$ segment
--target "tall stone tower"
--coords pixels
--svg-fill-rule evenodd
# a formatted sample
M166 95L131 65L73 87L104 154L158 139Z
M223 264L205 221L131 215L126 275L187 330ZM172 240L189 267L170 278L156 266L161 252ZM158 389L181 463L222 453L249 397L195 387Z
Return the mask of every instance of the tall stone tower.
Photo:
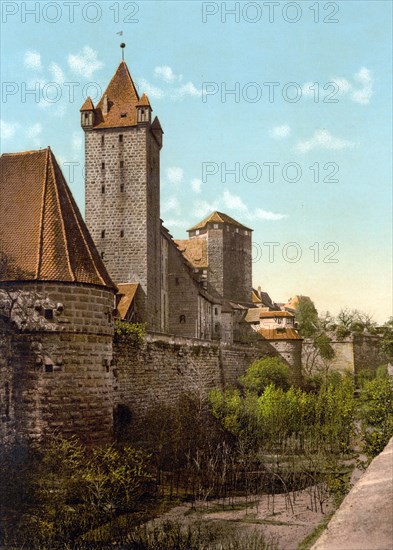
M139 283L137 303L139 317L148 324L149 330L159 330L161 322L161 254L160 223L160 152L163 132L157 116L151 123L152 108L145 94L140 98L126 64L122 60L96 108L88 97L81 109L81 124L85 134L85 189L86 223L111 277L117 283Z
M205 219L188 230L190 240L200 239L206 241L207 260L208 264L207 275L208 285L226 299L235 302L250 302L252 289L252 230L222 212L214 212Z

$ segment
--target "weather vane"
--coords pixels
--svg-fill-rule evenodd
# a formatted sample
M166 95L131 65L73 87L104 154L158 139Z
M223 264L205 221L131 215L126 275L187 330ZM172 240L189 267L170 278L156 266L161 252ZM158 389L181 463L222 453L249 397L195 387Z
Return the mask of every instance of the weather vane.
M126 46L126 44L122 42L120 45L120 46L122 50L122 59L124 62L124 49Z

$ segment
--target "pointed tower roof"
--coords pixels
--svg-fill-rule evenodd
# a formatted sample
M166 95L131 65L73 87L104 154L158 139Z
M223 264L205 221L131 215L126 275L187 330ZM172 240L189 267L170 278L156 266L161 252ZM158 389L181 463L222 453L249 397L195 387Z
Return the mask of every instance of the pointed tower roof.
M226 223L234 226L240 228L251 231L253 230L249 228L235 220L226 214L217 211L213 211L210 215L200 222L189 229L188 231L193 231L199 229L205 229L208 223Z
M94 110L94 105L90 97L91 96L88 96L85 101L80 110L81 112L83 111L87 111Z
M138 104L138 106L147 106L151 108L152 109L147 95L144 92Z
M140 99L137 91L125 61L121 61L117 69L95 110L96 119L95 128L107 128L133 126L137 124L137 112L136 107ZM104 102L105 95L108 103L108 111L105 115Z
M115 288L95 247L86 226L58 164L50 148L42 150L5 154L0 157L0 250L4 266L0 271L0 280L6 281L19 280L33 280L87 283Z

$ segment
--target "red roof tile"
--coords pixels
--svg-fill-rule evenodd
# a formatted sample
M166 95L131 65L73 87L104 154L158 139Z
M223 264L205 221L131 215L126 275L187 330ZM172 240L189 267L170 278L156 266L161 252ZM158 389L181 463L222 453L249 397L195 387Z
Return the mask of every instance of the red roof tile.
M151 108L151 106L148 98L146 94L144 92L138 104L138 106L147 106Z
M123 60L119 65L107 88L96 107L95 112L95 119L94 128L108 128L133 126L137 124L137 111L136 107L140 99L126 63ZM106 96L108 104L108 112L105 114L104 102Z
M194 267L199 268L207 268L208 266L207 244L206 239L192 239L188 240L174 240L179 249L185 257Z
M118 287L119 293L121 296L119 303L117 307L119 313L122 320L124 320L126 317L130 307L135 297L139 284L137 283L122 283L117 285Z
M115 288L97 251L58 164L51 150L47 148L42 150L8 154L3 154L0 159L0 248L4 261L0 276L0 280L6 281L17 280L41 280L77 282L107 286Z
M87 111L94 110L94 106L92 101L89 95L85 101L83 105L80 110L81 112L83 111Z
M226 214L216 211L215 211L203 220L189 229L188 231L192 231L198 229L202 229L206 227L208 223L226 223L234 226L240 228L245 229L251 231L251 229L245 226L232 218Z

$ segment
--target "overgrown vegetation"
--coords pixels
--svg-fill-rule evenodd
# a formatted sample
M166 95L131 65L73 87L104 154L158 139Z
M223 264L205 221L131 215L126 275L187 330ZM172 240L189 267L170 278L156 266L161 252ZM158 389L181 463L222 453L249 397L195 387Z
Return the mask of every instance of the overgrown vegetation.
M356 397L353 376L326 373L317 386L301 388L291 386L288 368L277 359L267 358L254 363L240 380L238 387L225 390L213 390L208 397L197 388L180 398L176 407L159 403L140 420L123 426L117 444L102 448L86 448L74 438L53 437L44 447L21 454L4 456L1 463L1 544L7 547L48 548L106 548L117 542L123 548L150 549L201 548L276 549L276 542L255 533L244 539L237 533L209 524L166 522L145 523L171 504L188 501L192 510L217 506L224 510L235 507L235 497L242 495L246 509L264 493L269 495L272 514L275 509L275 494L284 494L287 509L295 511L299 491L307 491L310 510L325 512L327 503L333 499L337 505L349 489L350 460L355 463L357 446L371 458L380 452L393 434L393 385L384 368L376 376L369 373L361 379L360 396Z
M115 342L120 343L126 347L130 349L135 348L139 348L143 343L146 333L146 323L131 323L124 321L116 320L114 329L114 338Z

